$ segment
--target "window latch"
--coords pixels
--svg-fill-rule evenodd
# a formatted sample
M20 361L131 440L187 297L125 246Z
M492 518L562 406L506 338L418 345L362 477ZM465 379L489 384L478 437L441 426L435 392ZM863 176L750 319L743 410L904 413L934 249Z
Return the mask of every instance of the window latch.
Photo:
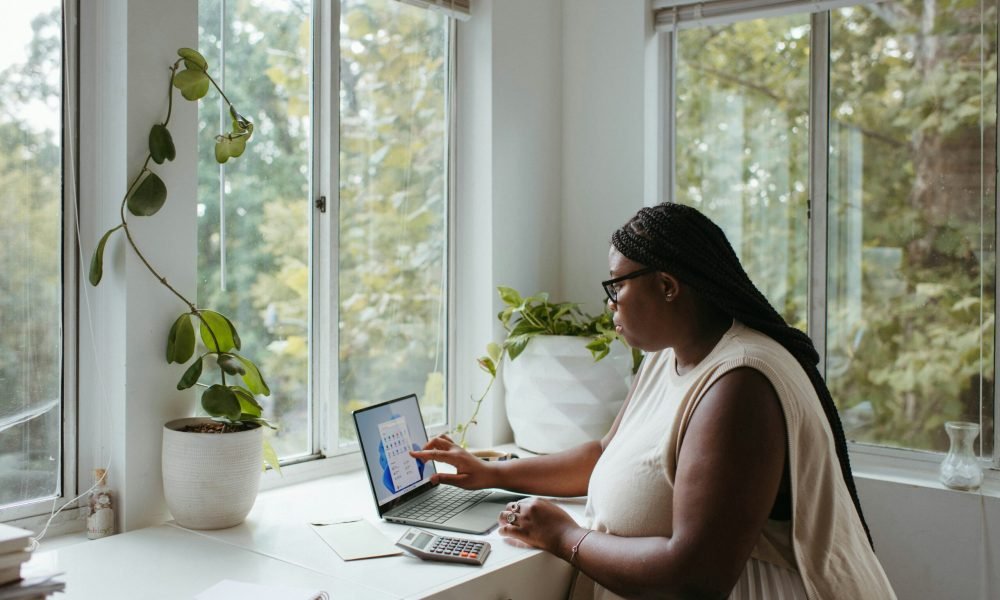
M321 213L325 213L327 209L327 200L325 196L321 196L315 200L314 205Z

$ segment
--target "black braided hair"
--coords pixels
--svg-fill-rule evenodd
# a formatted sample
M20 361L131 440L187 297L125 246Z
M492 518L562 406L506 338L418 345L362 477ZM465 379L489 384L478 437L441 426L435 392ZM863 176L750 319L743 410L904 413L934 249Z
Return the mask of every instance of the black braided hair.
M871 535L863 514L850 466L845 434L833 399L817 367L819 356L810 338L803 332L789 325L750 280L723 231L701 212L689 206L669 202L652 207L644 207L627 223L612 235L611 242L615 249L630 260L674 275L723 312L744 324L767 335L779 343L795 357L807 374L819 398L831 428L843 476L868 539L872 543Z

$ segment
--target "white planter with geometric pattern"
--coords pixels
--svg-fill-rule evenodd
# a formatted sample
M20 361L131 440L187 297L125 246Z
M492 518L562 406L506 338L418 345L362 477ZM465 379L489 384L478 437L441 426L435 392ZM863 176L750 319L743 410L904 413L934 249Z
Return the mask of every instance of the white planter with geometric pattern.
M263 464L263 430L261 426L246 431L227 433L202 433L180 431L184 426L208 420L204 418L184 418L171 421L164 426L162 452L162 470L164 491L167 504L174 519L179 525L191 529L219 529L231 527L243 522L253 506L257 495Z
M507 415L518 446L534 453L545 454L558 452L588 441L600 439L608 432L628 392L631 381L632 352L616 341L609 354L596 363L586 345L591 340L585 337L540 335L532 338L522 353L514 360L505 359L501 369L505 393Z

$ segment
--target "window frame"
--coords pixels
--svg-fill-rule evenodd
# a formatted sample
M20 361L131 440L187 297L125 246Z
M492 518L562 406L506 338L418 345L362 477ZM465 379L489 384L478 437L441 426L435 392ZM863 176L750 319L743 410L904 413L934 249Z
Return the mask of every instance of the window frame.
M825 372L826 352L827 235L828 153L830 9L871 4L873 0L857 0L853 2L830 2L831 6L819 11L809 2L782 5L780 14L810 12L809 150L809 200L808 298L809 334L819 352L819 372ZM653 205L664 201L675 202L676 164L676 143L675 132L677 31L697 26L689 21L673 29L656 31L656 14L650 16L653 27L653 42L648 58L651 62L651 85L647 87L647 97L653 98L655 123L647 139L647 148L657 157L654 161L656 173L647 177L646 205ZM860 467L880 473L927 474L935 476L942 453L915 449L895 448L866 443L848 441L849 451ZM734 0L727 3L738 21L777 16L774 7L762 6L761 0ZM984 457L981 462L988 468L987 478L1000 482L1000 427L994 427L992 457ZM1000 423L1000 389L994 386L993 423ZM688 4L685 0L661 0L653 4L653 10ZM1000 293L1000 266L996 266L994 273L994 294ZM997 231L995 243L1000 242L1000 211L996 211ZM1000 372L1000 358L994 352L994 373ZM1000 139L1000 114L995 122L996 138ZM1000 189L994 199L1000 209ZM993 150L1000 156L1000 140Z
M271 489L358 468L361 464L358 443L341 446L339 436L340 414L338 349L339 345L338 269L340 210L339 188L340 114L339 82L340 52L340 2L312 1L312 81L311 104L313 140L309 171L311 175L311 272L309 317L311 341L309 396L313 445L311 453L282 464L282 475L268 469L261 481L261 489ZM456 206L455 189L456 131L456 61L458 18L448 17L448 92L446 100L447 140L446 189L447 197L446 261L447 265L445 294L448 317L445 322L446 356L446 423L427 428L430 436L448 431L456 417L454 353L455 345L455 250Z
M0 509L0 522L41 529L51 517L57 531L63 529L58 525L78 520L80 507L77 495L85 489L78 482L87 480L78 468L79 444L78 411L78 328L80 324L78 287L81 258L78 240L79 188L78 165L79 135L79 0L62 0L62 72L61 135L62 186L61 211L62 274L60 401L61 425L59 457L58 495L49 498L39 499ZM57 517L51 516L59 507L64 507Z

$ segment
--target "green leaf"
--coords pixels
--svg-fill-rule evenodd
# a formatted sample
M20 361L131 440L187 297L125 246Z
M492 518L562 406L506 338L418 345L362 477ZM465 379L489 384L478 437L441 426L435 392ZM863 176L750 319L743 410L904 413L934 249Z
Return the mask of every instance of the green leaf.
M231 354L223 353L218 356L217 362L224 372L229 375L245 375L245 369L237 358Z
M193 356L195 348L195 338L194 329L190 319L191 315L188 312L180 316L174 323L171 328L168 336L166 358L168 363L186 363Z
M167 195L167 189L162 179L150 170L147 175L133 191L127 200L128 211L137 216L151 216L157 213L166 201Z
M217 136L215 148L215 157L218 163L223 164L229 159L241 156L244 152L246 147L246 143L249 138L249 134L230 134L223 136Z
M187 68L175 74L172 81L173 85L178 88L185 99L192 101L198 100L206 95L210 88L210 81L207 75L203 70Z
M151 157L157 164L161 164L166 160L173 161L176 156L176 152L172 137L165 125L161 124L156 124L150 129L149 140L149 149Z
M242 413L249 415L255 419L261 416L263 409L252 394L244 388L237 386L230 386L230 388L236 395L240 403ZM242 415L240 420L245 420Z
M206 59L197 51L190 48L185 47L178 49L177 54L184 59L186 63L190 63L203 70L207 70L208 67Z
M511 336L505 343L509 358L513 361L518 356L522 353L530 340L531 336L525 335Z
M182 390L187 389L195 385L198 381L202 373L203 367L203 360L204 356L199 356L196 360L185 372L182 376L177 385L177 390Z
M216 161L220 164L226 163L230 157L229 152L229 148L224 138L217 141L214 151Z
M521 305L522 301L520 294L512 288L504 286L499 286L498 288L499 296L504 303L510 306L517 306Z
M211 386L203 393L201 401L203 409L211 416L216 417L225 417L231 420L238 420L241 414L240 403L236 395L232 390L225 386L217 384Z
M266 396L270 396L270 390L256 365L247 358L237 354L233 354L243 365L247 371L242 377L244 382L249 390L254 394L258 394Z
M100 283L103 273L103 255L106 243L110 235L123 226L119 225L107 231L101 238L92 256L88 279L92 286L96 286Z
M487 354L494 363L498 363L500 361L502 353L502 349L500 345L494 342L487 343Z
M496 367L494 362L489 356L483 356L485 357L480 357L477 361L480 368L487 373L494 377L496 376Z
M544 329L533 324L526 320L521 320L516 323L510 333L510 337L525 335L530 336L542 333L546 333Z
M233 325L227 317L215 311L203 309L198 312L201 316L200 334L203 344L212 352L227 352L231 350L240 348L240 340Z
M266 438L265 438L263 442L264 449L263 456L265 464L269 466L280 474L281 473L280 464L277 453Z

